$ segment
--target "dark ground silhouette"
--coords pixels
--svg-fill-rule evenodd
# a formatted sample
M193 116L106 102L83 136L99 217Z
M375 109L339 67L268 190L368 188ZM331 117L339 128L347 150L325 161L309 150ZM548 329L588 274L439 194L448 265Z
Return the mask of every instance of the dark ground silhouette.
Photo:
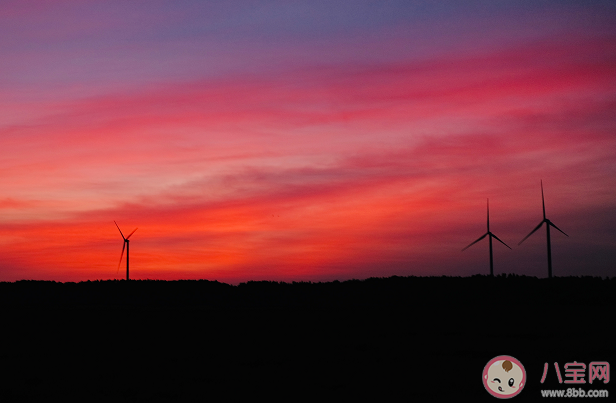
M513 399L520 401L541 400L539 389L565 389L572 386L607 390L616 397L611 384L560 385L552 368L555 361L562 367L568 362L616 361L612 327L616 296L616 279L561 277L546 279L518 276L476 276L464 278L440 277L397 277L325 283L248 282L235 286L207 281L101 281L74 283L27 281L0 284L2 319L0 366L0 401L46 401L53 397L91 402L158 401L183 401L227 398L231 400L277 396L293 402L301 399L407 401L414 398L445 402L469 397L474 401L497 401L485 391L480 377L487 361L498 355L512 355L524 365L528 378L524 391ZM540 381L546 361L552 367L543 386Z

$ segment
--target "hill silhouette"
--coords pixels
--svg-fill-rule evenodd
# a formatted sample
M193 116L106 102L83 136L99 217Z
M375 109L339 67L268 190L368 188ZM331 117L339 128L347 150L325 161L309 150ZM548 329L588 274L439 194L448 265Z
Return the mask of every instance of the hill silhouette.
M419 399L446 401L468 397L476 401L494 401L482 386L481 373L487 361L498 355L512 355L521 361L528 373L527 387L517 398L541 400L539 389L567 388L550 373L545 384L540 384L544 364L601 361L615 362L615 348L610 338L612 313L616 305L616 280L590 277L558 277L550 279L505 275L464 277L396 277L321 283L256 281L233 286L215 281L92 281L77 283L34 281L0 283L0 306L3 311L0 401L42 401L52 397L90 401L182 401L225 397L231 399L279 396L287 400L373 398L381 401ZM611 384L595 383L594 388L610 390Z

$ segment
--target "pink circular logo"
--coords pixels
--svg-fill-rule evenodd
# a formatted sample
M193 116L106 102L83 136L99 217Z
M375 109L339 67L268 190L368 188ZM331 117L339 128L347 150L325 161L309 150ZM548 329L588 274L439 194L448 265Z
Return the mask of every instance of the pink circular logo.
M503 399L511 398L519 394L525 385L526 375L523 365L515 358L510 356L502 355L494 358L488 362L483 371L483 384L487 391L493 396Z

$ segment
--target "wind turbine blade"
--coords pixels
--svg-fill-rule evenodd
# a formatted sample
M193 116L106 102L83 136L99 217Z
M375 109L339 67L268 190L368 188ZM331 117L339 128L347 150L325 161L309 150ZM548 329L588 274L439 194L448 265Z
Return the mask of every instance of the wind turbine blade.
M543 225L544 221L543 221L534 229L521 241L517 244L519 245L523 242L529 237Z
M115 221L114 219L114 222L116 226L120 232L122 237L124 238L122 239L126 239L123 234L119 227Z
M138 228L134 228L136 229L132 231L126 238L128 240L130 237Z
M505 243L496 236L497 235L491 234L491 236L497 240L510 249L513 249L511 248Z
M486 233L475 241L470 244L463 249L461 250L463 251L467 249L471 246L480 241L488 235L488 233Z
M543 215L544 221L546 218L545 208L544 195L542 183L542 179L541 181L541 185L542 199Z
M489 226L489 197L487 200L487 228L488 232L490 231Z
M568 235L561 230L550 221L550 222L547 223L565 235L568 236Z
M123 248L121 254L121 256L119 262L117 271L119 271L120 266L122 262L123 254L126 246L126 242L123 242Z

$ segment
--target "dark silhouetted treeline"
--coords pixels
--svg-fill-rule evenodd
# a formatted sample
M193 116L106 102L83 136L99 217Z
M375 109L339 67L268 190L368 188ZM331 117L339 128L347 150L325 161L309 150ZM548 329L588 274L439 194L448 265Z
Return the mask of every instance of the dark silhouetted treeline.
M79 401L110 402L252 401L261 398L294 401L453 401L494 402L494 398L486 392L480 379L484 365L497 355L513 355L525 366L528 378L524 392L514 398L521 401L543 401L539 390L566 388L551 372L543 386L540 381L545 363L562 365L574 361L588 364L593 361L616 362L616 351L613 339L613 313L616 306L616 280L587 277L558 277L551 279L517 276L397 277L317 283L256 281L233 286L215 281L90 281L78 283L27 281L0 284L0 402ZM616 396L612 383L579 386L585 389L606 389Z
M234 286L216 281L198 280L163 281L159 280L117 280L58 283L51 281L23 280L12 283L0 282L0 304L5 307L28 306L112 306L234 308L241 309L270 308L393 307L411 305L425 308L452 304L481 303L484 298L515 298L524 304L541 301L552 304L560 299L572 297L582 304L597 303L616 294L616 279L604 279L597 277L560 277L549 279L513 275L492 277L477 275L470 277L398 277L326 282L299 282L251 281Z

